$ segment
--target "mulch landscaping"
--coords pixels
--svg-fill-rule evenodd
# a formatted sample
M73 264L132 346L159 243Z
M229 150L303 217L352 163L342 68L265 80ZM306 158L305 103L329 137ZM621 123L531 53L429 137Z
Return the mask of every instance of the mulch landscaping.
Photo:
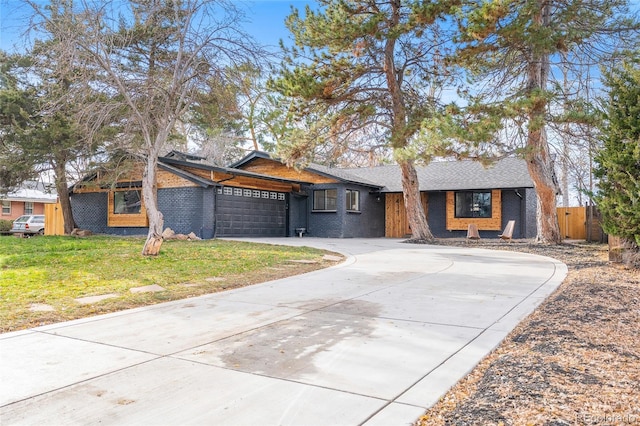
M566 263L569 271L563 283L538 309L516 327L498 347L490 354L466 377L456 385L415 424L422 426L455 425L542 425L549 426L572 425L640 425L640 272L608 261L607 245L579 243L548 246L516 241L512 244L481 240L469 246L505 250L514 250L552 257ZM441 244L468 244L464 242L440 241Z

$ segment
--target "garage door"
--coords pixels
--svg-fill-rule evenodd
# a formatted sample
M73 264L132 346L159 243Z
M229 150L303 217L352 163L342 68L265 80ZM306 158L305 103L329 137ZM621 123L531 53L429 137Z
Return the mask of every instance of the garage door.
M216 214L216 237L282 237L286 236L286 193L229 187L218 188Z

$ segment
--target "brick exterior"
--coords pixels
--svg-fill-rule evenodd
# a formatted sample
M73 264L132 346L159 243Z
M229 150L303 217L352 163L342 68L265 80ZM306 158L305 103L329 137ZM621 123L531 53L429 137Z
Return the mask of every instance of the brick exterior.
M516 190L510 189L501 191L502 205L502 230L510 219L516 221L513 238L530 238L535 237L536 233L535 224L535 212L536 198L534 190L521 188ZM438 238L465 238L467 233L465 230L450 231L446 229L446 192L430 192L428 195L428 222L434 236ZM498 238L502 231L492 231L482 230L480 234L482 238ZM533 202L533 208L530 206Z
M353 184L322 184L315 185L310 189L307 201L308 218L307 235L314 237L345 238L359 237L363 238L384 237L384 204L381 199L378 203L376 194L370 194L370 188ZM337 210L333 212L323 212L313 211L313 190L321 190L323 189L337 189ZM360 204L360 212L350 212L346 210L346 189L359 190Z

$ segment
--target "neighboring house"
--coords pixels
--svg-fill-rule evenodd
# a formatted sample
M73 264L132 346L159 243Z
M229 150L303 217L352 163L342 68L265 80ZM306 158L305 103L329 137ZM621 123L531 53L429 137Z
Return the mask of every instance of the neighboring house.
M165 226L179 233L194 232L202 238L242 236L296 236L301 232L306 236L347 238L354 237L407 237L412 233L407 223L401 189L400 172L397 166L350 169L331 168L313 164L301 170L289 167L265 153L256 151L228 167L219 167L206 164L203 158L174 151L159 159L158 186L158 205L164 216ZM535 192L524 161L507 157L487 169L477 162L466 161L433 163L425 167L418 167L418 175L430 226L436 237L464 237L469 223L477 224L482 237L497 237L508 220L517 220L513 238L527 238L535 236ZM146 234L148 225L141 195L141 168L137 167L124 179L113 179L107 174L95 173L71 188L71 198L75 220L79 227L95 232L124 235Z
M56 191L41 182L31 181L26 181L19 189L4 196L0 196L0 201L2 209L0 219L7 220L14 220L19 217L26 214L44 214L45 204L55 204L57 199Z

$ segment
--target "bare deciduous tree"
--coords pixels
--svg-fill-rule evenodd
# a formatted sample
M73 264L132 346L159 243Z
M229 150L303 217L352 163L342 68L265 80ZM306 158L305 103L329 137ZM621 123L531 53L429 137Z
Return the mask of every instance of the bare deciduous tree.
M224 80L224 68L255 59L261 53L253 41L241 30L242 14L231 1L221 0L132 0L125 4L115 1L55 0L51 8L41 8L34 1L33 6L41 20L51 25L51 32L70 36L86 70L91 70L91 86L93 102L86 105L82 111L84 119L94 129L117 122L123 132L116 140L130 152L139 154L145 161L142 180L142 195L149 222L149 230L142 254L147 255L157 254L162 243L163 217L157 202L157 172L158 158L163 152L175 131L177 123L187 115L212 75ZM74 6L74 18L59 23L52 20L50 12L58 5Z

